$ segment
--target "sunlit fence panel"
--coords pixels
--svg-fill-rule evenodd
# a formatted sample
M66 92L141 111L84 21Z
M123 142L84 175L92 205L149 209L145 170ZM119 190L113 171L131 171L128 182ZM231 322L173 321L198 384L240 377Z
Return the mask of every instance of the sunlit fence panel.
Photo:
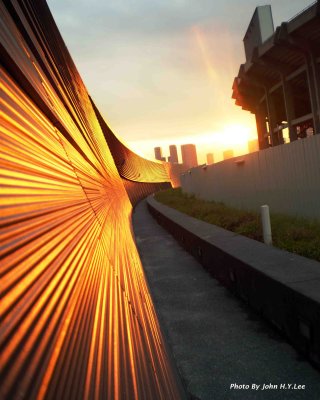
M1 225L0 238L1 276L1 323L0 340L1 362L1 398L8 399L164 399L179 398L179 392L148 290L140 260L131 234L131 218L132 206L96 117L86 90L57 30L45 2L40 1L9 1L0 4L0 29L2 67L0 71L1 93L0 103L1 119ZM156 180L155 184L170 184L167 178L161 183ZM130 189L133 197L135 189L132 181ZM137 187L137 198L142 189Z
M156 191L180 186L180 174L185 170L182 164L172 164L167 162L157 161L151 161L143 158L132 151L116 137L103 118L92 100L91 100L97 117L118 171L123 180L124 185L132 203L134 205L143 198Z
M155 183L170 182L170 178L165 167L165 163L160 161L150 161L136 154L132 151L116 137L102 117L99 111L93 103L94 108L105 138L107 142L120 175L122 177L128 180L147 183Z

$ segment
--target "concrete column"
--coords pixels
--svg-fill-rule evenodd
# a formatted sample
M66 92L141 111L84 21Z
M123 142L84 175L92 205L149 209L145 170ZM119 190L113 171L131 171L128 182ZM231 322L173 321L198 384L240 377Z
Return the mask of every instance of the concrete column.
M268 132L267 131L266 120L266 116L262 109L258 107L255 114L257 130L258 134L259 148L261 150L269 147L269 144L266 136Z
M292 121L294 118L294 110L292 98L292 91L290 86L289 83L285 80L284 75L281 76L282 82L283 93L286 112L288 126L290 142L297 140L297 135L296 130L292 125Z
M310 52L310 57L311 67L313 75L314 85L314 89L316 101L316 120L317 118L316 125L317 123L319 129L315 128L315 132L316 134L320 134L320 65L317 61L315 56L313 52Z
M278 136L279 135L274 133L274 129L276 128L276 123L275 110L273 102L271 97L268 91L267 87L265 87L266 102L269 126L269 133L271 141L271 146L275 146L279 144Z
M283 133L282 129L278 131L276 135L277 135L278 144L284 144L284 140Z
M319 84L317 74L316 61L310 51L305 57L307 68L307 75L309 91L311 107L312 112L313 116L314 128L315 133L320 134L320 122L319 111L320 107L319 102L320 100L318 99L319 95Z

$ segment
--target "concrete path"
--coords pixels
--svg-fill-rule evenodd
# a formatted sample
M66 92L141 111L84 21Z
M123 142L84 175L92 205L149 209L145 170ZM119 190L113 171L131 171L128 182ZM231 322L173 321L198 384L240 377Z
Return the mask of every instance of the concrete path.
M320 400L320 373L300 357L292 347L288 344L266 323L231 294L207 273L197 261L181 248L173 238L149 214L145 200L134 209L133 226L138 248L148 281L161 326L173 353L179 371L191 399L212 400L249 399ZM298 385L305 385L305 389L298 389ZM260 385L258 390L252 388L253 385Z

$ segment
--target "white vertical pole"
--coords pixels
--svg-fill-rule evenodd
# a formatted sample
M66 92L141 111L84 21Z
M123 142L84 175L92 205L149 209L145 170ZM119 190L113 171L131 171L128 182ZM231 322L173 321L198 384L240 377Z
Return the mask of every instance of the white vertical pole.
M272 245L272 236L271 227L269 210L269 206L267 205L262 205L261 208L262 227L263 231L263 237L264 243L268 245Z

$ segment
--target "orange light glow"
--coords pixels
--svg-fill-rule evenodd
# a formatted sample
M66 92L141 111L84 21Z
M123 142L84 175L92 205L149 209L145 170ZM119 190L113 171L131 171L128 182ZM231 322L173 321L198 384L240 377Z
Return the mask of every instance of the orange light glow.
M1 315L0 340L2 379L1 394L3 398L58 399L62 398L103 399L143 398L154 399L179 398L179 392L165 346L133 237L130 220L133 203L162 184L169 185L170 180L165 164L143 160L122 145L119 160L112 154L81 79L58 33L44 2L23 2L12 4L26 30L19 30L3 2L0 5L0 22L3 28L4 50L13 63L0 68L1 167L0 278ZM25 80L33 90L19 87L13 75L18 69L20 78ZM34 55L23 35L27 36L37 51ZM32 33L38 28L42 35ZM26 8L28 19L23 13Z
M225 126L224 130L220 137L221 137L221 144L228 146L235 149L239 146L247 145L247 142L253 137L253 133L249 127L243 125L231 124L226 126Z
M258 138L257 136L254 125L249 123L231 123L225 125L221 130L205 132L192 135L187 135L183 137L179 137L172 139L165 139L157 141L157 145L162 147L164 154L167 156L169 145L174 144L178 146L187 143L192 143L196 145L199 164L206 162L206 153L210 152L214 153L215 161L220 161L222 158L222 151L229 149L233 149L236 155L244 154L248 152L248 141ZM131 147L135 149L139 148L141 152L147 154L150 158L154 157L153 151L154 143L153 139L148 141L143 141L131 142ZM179 156L179 160L181 161L181 156Z

